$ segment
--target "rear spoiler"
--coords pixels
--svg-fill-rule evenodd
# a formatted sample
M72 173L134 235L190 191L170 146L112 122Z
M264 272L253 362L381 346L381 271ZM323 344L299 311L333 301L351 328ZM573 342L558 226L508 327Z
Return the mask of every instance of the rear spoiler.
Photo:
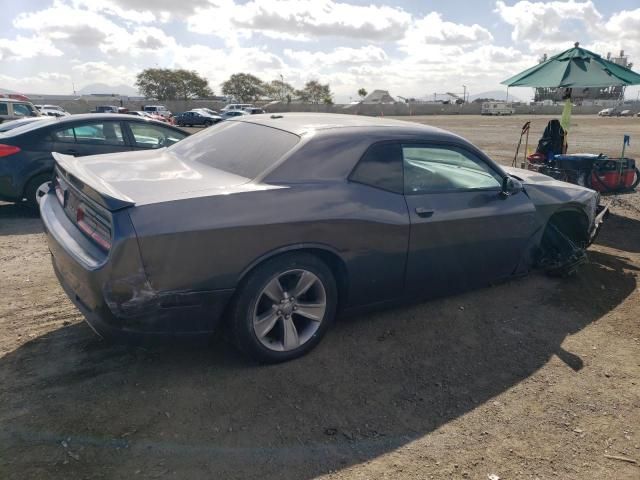
M71 184L83 194L101 206L110 211L119 210L136 205L134 201L122 193L116 190L101 178L89 172L82 167L82 160L71 155L52 152L52 155L56 163L56 170L67 182Z

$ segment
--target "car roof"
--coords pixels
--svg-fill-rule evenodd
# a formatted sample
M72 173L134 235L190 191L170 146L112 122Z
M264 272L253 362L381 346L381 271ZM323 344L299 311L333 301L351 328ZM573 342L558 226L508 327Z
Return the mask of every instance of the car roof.
M21 127L19 134L31 132L43 127L49 127L53 125L63 125L68 123L72 123L85 120L110 120L132 122L153 124L176 130L183 131L183 130L163 122L145 117L135 116L126 114L114 113L88 113L84 114L76 114L57 118L42 116L42 118L52 118L52 121L46 123L41 125L38 124L32 125ZM6 132L6 134L10 134L17 129Z
M452 135L451 133L438 128L416 123L386 118L344 114L316 113L278 113L278 114L254 116L246 115L230 121L249 122L283 130L298 135L302 135L311 131L334 129L370 128L375 129L383 127L406 130L408 132L441 134Z
M2 102L23 103L32 103L31 100L21 100L13 98L5 97L0 97L0 101Z

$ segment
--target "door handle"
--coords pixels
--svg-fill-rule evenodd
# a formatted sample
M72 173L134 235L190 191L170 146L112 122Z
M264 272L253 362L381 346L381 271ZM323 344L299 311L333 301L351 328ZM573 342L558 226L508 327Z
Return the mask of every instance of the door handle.
M416 207L415 210L416 214L421 217L425 218L429 218L430 217L434 214L434 210L430 210L426 208L422 207Z

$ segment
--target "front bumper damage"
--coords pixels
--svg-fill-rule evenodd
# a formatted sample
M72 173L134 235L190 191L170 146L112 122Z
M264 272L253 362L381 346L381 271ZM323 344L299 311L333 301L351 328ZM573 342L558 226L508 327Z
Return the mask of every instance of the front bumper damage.
M550 222L546 227L541 246L541 251L538 260L537 265L550 275L563 277L571 275L576 272L577 268L588 261L586 250L595 240L600 231L605 219L609 213L609 208L607 205L597 204L594 210L594 215L588 231L587 241L578 241L565 233L558 225Z

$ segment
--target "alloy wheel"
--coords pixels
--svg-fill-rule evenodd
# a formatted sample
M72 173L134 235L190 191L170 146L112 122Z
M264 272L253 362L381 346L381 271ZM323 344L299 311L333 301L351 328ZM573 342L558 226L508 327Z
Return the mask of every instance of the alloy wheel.
M327 307L327 299L325 287L319 277L310 271L302 269L295 269L278 274L269 280L262 290L257 299L253 314L253 328L256 338L267 348L274 351L290 351L300 347L310 340L318 330L324 318Z

